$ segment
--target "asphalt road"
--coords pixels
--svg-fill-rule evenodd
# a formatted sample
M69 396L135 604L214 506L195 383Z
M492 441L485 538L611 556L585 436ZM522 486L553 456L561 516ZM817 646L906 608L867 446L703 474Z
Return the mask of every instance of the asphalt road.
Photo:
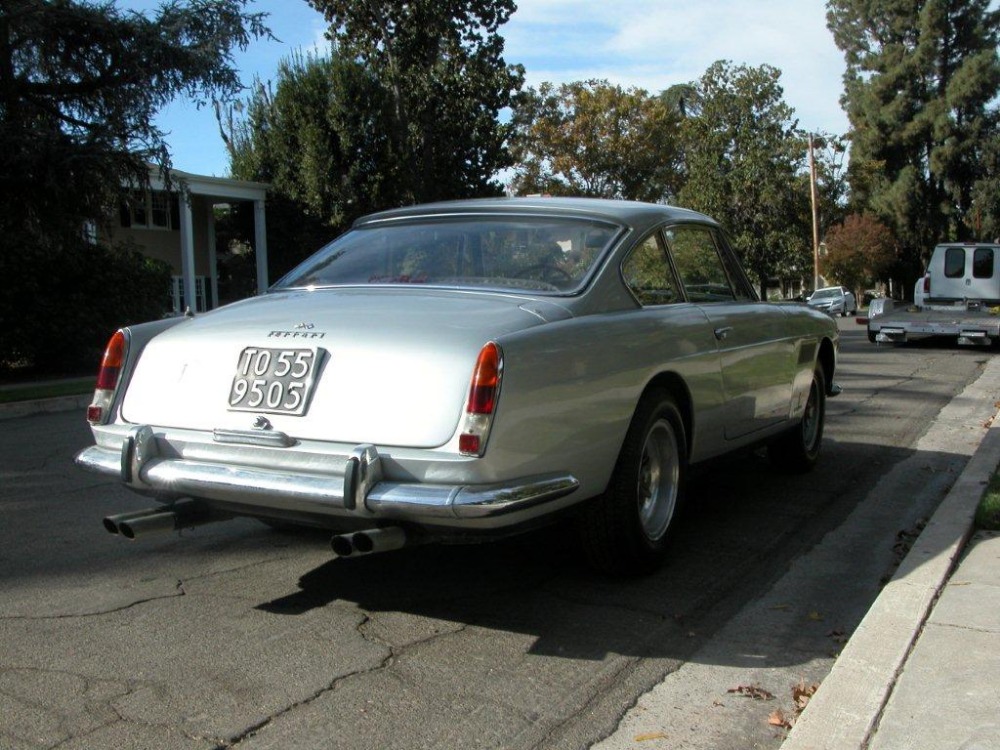
M766 720L775 707L790 712L791 686L798 680L819 681L877 594L880 585L967 460L960 450L918 448L940 410L981 373L990 352L929 347L874 347L861 328L845 324L839 380L846 392L830 402L822 463L810 476L777 476L759 454L714 463L696 477L671 561L659 574L633 582L603 578L584 568L570 534L553 529L501 543L467 547L427 546L355 560L332 560L326 535L278 533L252 521L234 521L134 543L105 533L100 517L148 504L108 481L74 468L71 457L90 440L80 413L46 414L0 423L0 748L282 748L585 748L614 734L624 714L650 687L673 682L663 731L650 736L621 730L605 746L646 748L778 748L785 734ZM776 697L764 702L737 690L753 682ZM969 421L989 418L995 406L976 404Z

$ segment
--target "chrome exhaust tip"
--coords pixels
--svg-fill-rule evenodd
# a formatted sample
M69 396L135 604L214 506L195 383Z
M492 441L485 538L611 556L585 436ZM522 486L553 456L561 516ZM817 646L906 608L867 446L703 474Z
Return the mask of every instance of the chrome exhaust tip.
M142 536L195 527L218 521L227 520L231 516L210 511L191 501L181 501L174 504L106 517L102 522L106 530L132 540Z
M334 535L331 540L331 548L338 557L354 557L399 549L412 543L402 527L385 527L344 534Z

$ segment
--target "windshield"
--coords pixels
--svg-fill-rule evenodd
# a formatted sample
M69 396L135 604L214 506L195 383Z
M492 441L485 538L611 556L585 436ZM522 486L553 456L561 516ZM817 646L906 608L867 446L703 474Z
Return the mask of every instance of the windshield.
M828 299L839 298L842 293L840 289L836 288L829 289L821 289L816 291L810 298L812 300Z
M274 285L274 289L347 285L382 285L421 284L451 287L565 293L577 290L588 278L603 253L621 229L614 224L578 218L478 216L372 224L351 230L317 252Z

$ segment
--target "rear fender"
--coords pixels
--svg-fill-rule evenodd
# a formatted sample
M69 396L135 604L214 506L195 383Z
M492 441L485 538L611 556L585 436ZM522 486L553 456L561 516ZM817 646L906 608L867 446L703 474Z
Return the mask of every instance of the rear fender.
M147 344L157 335L177 325L182 324L191 319L184 316L177 316L123 327L127 342L126 360L113 399L110 410L111 417L109 421L114 422L121 421L120 414L121 404L138 361Z

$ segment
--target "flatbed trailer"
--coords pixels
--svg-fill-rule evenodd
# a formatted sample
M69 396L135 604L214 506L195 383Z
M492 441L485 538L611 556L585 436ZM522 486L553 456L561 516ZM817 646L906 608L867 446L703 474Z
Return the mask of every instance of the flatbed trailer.
M867 324L869 340L874 343L900 343L926 337L946 337L956 340L958 344L970 346L989 346L1000 339L1000 307L992 307L981 301L966 300L939 304L932 301L922 305L899 302L889 299L876 299L871 303Z

